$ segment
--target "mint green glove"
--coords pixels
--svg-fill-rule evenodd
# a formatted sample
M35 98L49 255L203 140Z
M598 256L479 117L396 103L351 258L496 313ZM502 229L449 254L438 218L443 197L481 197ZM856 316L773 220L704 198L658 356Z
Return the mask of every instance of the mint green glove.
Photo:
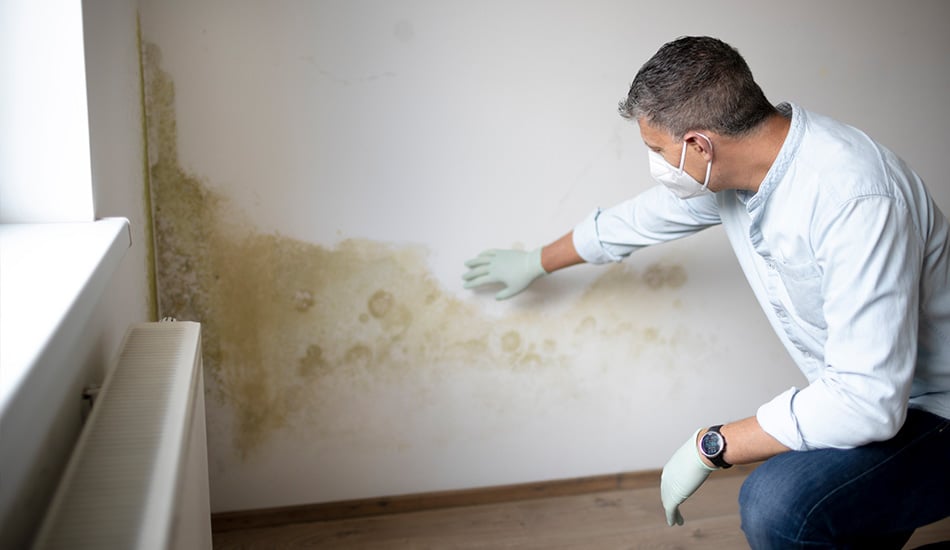
M462 276L465 281L464 288L469 289L488 284L497 283L503 284L506 288L495 295L496 299L501 300L509 298L519 293L529 286L534 280L546 274L541 264L541 247L533 251L503 250L495 249L482 252L475 258L464 263L470 269Z
M711 472L717 469L706 465L700 457L697 445L697 436L700 430L697 430L673 455L663 468L661 479L661 499L666 515L668 526L681 525L685 522L679 510L679 506L698 489L707 478Z

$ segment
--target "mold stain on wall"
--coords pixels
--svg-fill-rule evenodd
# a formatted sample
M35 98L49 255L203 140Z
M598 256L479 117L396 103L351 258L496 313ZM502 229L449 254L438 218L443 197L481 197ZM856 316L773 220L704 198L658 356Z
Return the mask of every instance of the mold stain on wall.
M685 271L678 265L654 264L641 273L619 265L608 267L578 301L556 316L524 310L497 319L445 290L427 269L425 247L349 238L329 247L260 231L218 191L181 167L178 157L174 83L162 68L159 48L146 44L144 55L151 190L154 215L160 315L202 322L205 372L211 405L223 407L232 413L233 448L241 458L252 456L278 430L296 430L315 440L345 433L365 412L352 409L362 395L397 389L413 397L424 408L432 380L444 380L462 369L500 376L533 376L573 391L589 374L586 352L609 343L615 351L620 345L626 357L635 358L644 347L673 346L675 338L650 324L650 308L667 310L678 303L676 290L686 283Z

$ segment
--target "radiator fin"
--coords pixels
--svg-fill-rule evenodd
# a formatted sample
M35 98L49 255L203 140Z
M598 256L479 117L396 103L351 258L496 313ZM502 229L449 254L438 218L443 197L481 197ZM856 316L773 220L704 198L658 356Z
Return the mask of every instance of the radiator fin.
M116 366L100 392L37 540L36 548L167 548L174 516L175 498L188 439L196 391L201 388L200 325L195 322L133 324L128 331Z

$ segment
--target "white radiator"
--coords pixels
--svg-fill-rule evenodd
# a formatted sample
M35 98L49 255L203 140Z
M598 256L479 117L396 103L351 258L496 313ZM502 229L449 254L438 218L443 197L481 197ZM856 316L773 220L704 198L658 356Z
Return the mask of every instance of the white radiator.
M211 549L210 510L200 335L200 324L189 321L135 324L128 329L117 363L98 395L35 542L34 549Z

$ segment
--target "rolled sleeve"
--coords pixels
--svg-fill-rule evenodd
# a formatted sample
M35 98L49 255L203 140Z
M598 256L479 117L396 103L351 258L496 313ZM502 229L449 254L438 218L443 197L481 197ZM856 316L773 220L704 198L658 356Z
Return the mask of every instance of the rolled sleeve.
M787 447L793 450L805 450L805 446L793 412L792 402L799 391L797 387L793 387L774 398L770 401L759 407L755 417L763 430Z
M900 389L894 390L892 385L873 379L844 382L832 375L817 380L804 389L792 388L780 394L759 408L756 417L762 429L791 450L808 450L824 448L852 448L876 441L887 440L898 431L906 415L906 400Z
M868 408L863 399L854 399L853 388L843 388L822 378L803 389L792 387L758 408L756 417L763 430L784 445L793 450L800 451L824 448L852 448L874 441L885 440L893 436L902 423L906 413L906 408L896 409L893 415L886 406Z
M599 208L594 211L575 227L573 233L573 243L578 254L587 262L593 264L601 264L611 262L620 262L624 257L611 253L604 247L599 235L597 222L603 210Z

